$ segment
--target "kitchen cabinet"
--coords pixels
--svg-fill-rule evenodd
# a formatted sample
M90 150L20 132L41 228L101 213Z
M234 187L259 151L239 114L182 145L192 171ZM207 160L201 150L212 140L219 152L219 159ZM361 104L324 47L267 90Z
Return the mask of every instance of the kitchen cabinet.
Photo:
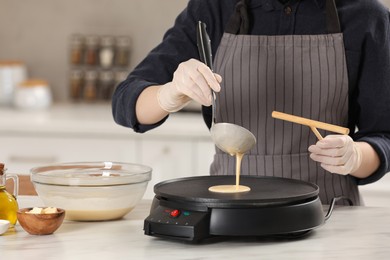
M0 142L5 149L0 149L0 158L6 161L7 167L13 172L24 175L29 173L31 167L60 162L87 161L137 161L136 140L126 139L121 140L100 138L81 137L76 135L68 136L8 136L0 136Z
M9 108L0 108L0 161L5 163L9 173L10 172L28 176L30 168L46 164L64 162L97 161L115 161L144 164L153 168L152 177L145 194L145 198L149 199L154 196L153 187L158 182L175 178L208 175L215 149L208 131L200 114L196 113L173 113L164 124L157 128L143 134L134 133L133 130L117 125L112 119L110 106L106 104L57 104L48 110L26 112ZM390 206L390 175L386 175L383 179L375 183L360 187L363 199L368 206Z
M189 138L169 139L161 140L157 138L144 138L140 143L141 163L147 165L153 165L153 178L148 186L146 193L151 195L153 192L153 186L159 182L175 178L195 176L209 175L209 168L213 158L215 149L213 143L210 141L199 140L196 138Z
M359 186L359 189L362 195L364 203L368 206L385 207L390 207L390 174L387 174L378 181L374 183L362 186Z
M153 187L158 182L174 178L186 177L198 175L208 175L210 165L214 151L214 146L207 128L200 114L196 113L173 113L163 125L144 134L135 133L130 129L116 125L111 116L111 109L109 105L99 104L88 105L84 104L57 104L48 110L23 112L19 110L7 109L0 109L0 118L7 118L0 125L0 160L6 164L8 171L22 175L28 175L31 168L52 163L91 161L114 161L143 164L152 167L152 177L144 197L149 199L154 196Z
M211 142L207 141L198 140L195 144L196 146L196 150L194 154L195 163L194 167L193 174L197 176L207 175L209 172L211 163L212 163L214 156L215 152L215 148L213 144L210 147L210 143Z
M193 147L194 145L192 140L162 140L151 138L153 139L143 139L140 146L141 161L140 162L145 165L153 165L153 177L147 188L146 194L153 194L153 186L159 182L175 178L191 176L192 174L194 152Z

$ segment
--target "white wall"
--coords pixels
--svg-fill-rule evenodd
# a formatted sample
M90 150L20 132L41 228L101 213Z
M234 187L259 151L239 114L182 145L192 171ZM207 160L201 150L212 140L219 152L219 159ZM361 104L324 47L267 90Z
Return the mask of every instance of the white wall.
M386 5L388 7L390 7L390 0L379 0Z
M130 62L130 69L134 67L147 53L153 47L160 42L164 32L172 25L176 16L186 5L189 0L32 0L0 0L0 59L18 59L26 62L31 77L39 77L47 79L52 87L55 100L68 100L68 58L69 36L74 33L102 35L106 34L121 35L129 35L132 39L132 52ZM390 0L380 0L388 6L390 6Z
M0 59L16 59L26 61L28 68L29 76L48 79L53 89L55 100L66 100L68 96L68 57L69 37L72 33L106 35L129 35L132 40L132 52L130 62L130 68L134 67L147 53L153 47L160 42L164 32L172 25L176 16L186 5L189 0L32 0L0 0Z

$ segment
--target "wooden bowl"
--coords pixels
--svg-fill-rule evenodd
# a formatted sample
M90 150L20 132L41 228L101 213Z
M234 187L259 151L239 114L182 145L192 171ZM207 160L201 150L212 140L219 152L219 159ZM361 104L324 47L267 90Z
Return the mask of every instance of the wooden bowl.
M65 210L63 209L57 208L58 213L41 214L37 214L25 213L33 209L31 208L24 208L18 210L17 214L17 218L20 224L25 231L32 235L48 235L53 233L60 227L63 222L65 215Z

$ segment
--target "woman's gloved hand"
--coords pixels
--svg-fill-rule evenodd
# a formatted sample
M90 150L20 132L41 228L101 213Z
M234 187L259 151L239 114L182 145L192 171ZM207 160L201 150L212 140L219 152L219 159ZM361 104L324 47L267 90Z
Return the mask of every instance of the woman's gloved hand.
M345 175L355 172L361 166L362 160L362 152L360 147L354 142L350 136L346 135L328 135L322 140L318 141L315 145L311 145L308 149L311 154L310 155L311 159L320 163L321 163L321 167L330 172Z
M191 101L191 99L205 106L211 106L213 97L211 89L216 92L220 92L220 86L219 84L222 80L221 76L212 72L208 66L201 62L195 59L191 59L181 63L174 73L172 81L166 84L161 86L157 93L157 97L160 107L167 112L175 112L181 109Z

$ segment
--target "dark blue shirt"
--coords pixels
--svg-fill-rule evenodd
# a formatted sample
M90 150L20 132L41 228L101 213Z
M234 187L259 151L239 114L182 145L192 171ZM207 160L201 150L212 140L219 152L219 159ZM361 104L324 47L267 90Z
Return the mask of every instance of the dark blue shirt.
M371 177L357 181L359 185L373 182L381 178L386 172L390 171L390 30L390 16L388 10L376 0L336 0L341 29L344 36L349 83L349 126L352 138L356 141L364 141L371 144L380 157L381 163L380 167ZM161 43L149 53L145 59L131 72L127 79L118 86L112 100L113 115L116 122L121 125L132 128L137 132L145 132L162 124L166 118L154 125L142 125L137 120L135 110L136 99L147 86L164 84L171 81L178 64L191 58L199 59L196 41L196 24L199 20L205 22L212 44L213 57L215 55L226 25L233 12L237 0L190 0L187 7L177 18L173 27L167 31ZM326 33L325 0L292 0L287 4L292 8L287 11L286 6L275 0L252 0L250 6L250 33L254 35L313 35ZM209 115L205 114L206 122Z

